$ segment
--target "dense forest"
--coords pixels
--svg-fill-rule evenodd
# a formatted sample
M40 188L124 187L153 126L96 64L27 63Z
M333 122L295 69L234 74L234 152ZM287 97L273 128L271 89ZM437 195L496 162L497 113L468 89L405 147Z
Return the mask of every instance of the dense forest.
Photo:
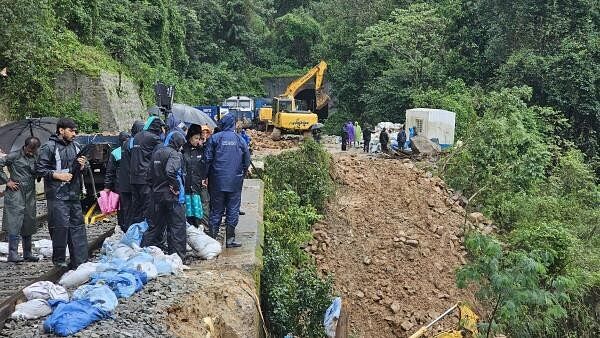
M8 67L9 76L0 80L0 96L12 115L66 115L93 120L93 114L81 112L77 102L60 102L54 95L54 76L63 69L72 69L93 75L104 69L131 78L139 85L145 104L153 104L152 85L157 79L177 85L176 101L194 104L216 103L232 94L264 95L260 78L271 75L298 74L323 58L330 64L327 76L332 85L337 108L325 125L331 133L338 132L341 122L350 119L372 124L381 121L403 122L405 109L425 105L457 112L457 135L464 143L441 161L438 174L469 199L469 209L483 211L499 225L501 233L495 237L471 235L465 244L472 254L471 263L457 274L460 285L477 282L480 300L494 310L486 321L495 330L516 337L591 337L600 335L600 191L597 180L600 169L600 5L597 0L443 0L435 1L383 0L255 0L121 0L0 0L0 68Z

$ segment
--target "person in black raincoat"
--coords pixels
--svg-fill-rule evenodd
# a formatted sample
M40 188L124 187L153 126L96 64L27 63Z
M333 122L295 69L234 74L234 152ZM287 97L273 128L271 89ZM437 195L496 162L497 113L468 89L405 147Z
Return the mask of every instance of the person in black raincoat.
M153 153L162 142L160 135L164 133L165 129L165 124L161 119L156 116L150 116L144 125L143 130L135 135L130 143L130 180L132 195L132 205L136 207L131 209L132 213L130 221L132 224L151 220L151 193L152 189L150 185L151 177L149 170Z
M106 192L111 191L115 193L120 194L121 186L120 188L121 183L119 179L120 178L118 174L120 167L122 155L122 150L120 145L112 151L107 162L104 183ZM125 215L124 208L119 208L117 214L118 224L125 233L129 227L125 225ZM127 132L120 132L118 139L118 144L122 145L130 136ZM123 203L120 196L119 199L121 207Z
M226 248L240 247L242 245L235 241L235 230L239 217L243 179L250 165L250 155L248 147L243 138L235 132L235 117L231 114L227 114L219 122L221 131L210 138L206 146L203 162L203 178L208 176L208 184L210 196L210 203L209 236L216 238L221 224L221 219L225 208L226 238Z
M67 267L66 260L66 249L68 245L71 259L70 264L73 269L88 260L88 243L80 199L82 188L81 170L85 167L86 161L85 157L78 156L81 148L74 140L77 132L77 127L74 121L68 118L60 118L57 123L56 134L52 135L47 143L42 146L38 159L35 166L36 174L44 179L48 213L48 226L52 240L53 250L52 260L55 265L61 267Z
M381 148L382 152L386 153L388 152L388 148L389 136L384 127L380 133L379 139L381 146Z
M370 147L371 135L373 132L373 131L370 126L370 125L366 124L362 129L363 135L363 151L368 153L370 149L368 148Z
M401 151L404 149L404 145L407 139L405 129L403 128L401 128L397 136L398 150Z
M201 166L201 162L203 154L203 143L201 126L193 124L188 129L186 137L187 141L182 149L183 157L185 164L186 177L185 178L185 195L201 194L202 187ZM196 227L198 227L199 220L193 216L188 216L186 221Z
M130 162L131 158L130 149L130 145L133 141L133 137L144 128L144 122L140 121L136 121L132 126L131 131L131 136L121 144L121 158L117 172L117 178L118 182L120 211L123 219L121 228L125 233L131 224L132 213L135 208L132 208L132 189L130 181Z
M0 184L6 184L7 189L4 196L3 221L3 225L4 231L8 234L9 246L8 262L19 262L23 260L33 262L38 261L38 258L32 255L32 235L37 232L36 215L35 163L38 156L38 150L40 146L40 140L35 137L30 137L25 140L24 145L21 150L14 151L4 157L0 158ZM20 239L20 235L23 242L23 259L18 254L18 246ZM4 167L7 167L11 177L9 179L4 171Z
M342 151L346 151L347 150L347 146L349 135L346 122L344 123L342 127L341 144L341 149Z
M167 234L168 254L176 253L185 261L187 237L186 227L184 186L185 168L183 157L180 151L186 141L184 135L178 131L170 131L163 144L153 155L149 170L152 184L152 221L142 240L142 246L161 246L165 230Z

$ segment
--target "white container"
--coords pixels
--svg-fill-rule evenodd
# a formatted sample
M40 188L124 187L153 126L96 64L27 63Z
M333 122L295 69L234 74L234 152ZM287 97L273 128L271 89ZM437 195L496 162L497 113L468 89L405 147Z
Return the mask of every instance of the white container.
M443 149L452 146L454 142L455 124L455 113L450 111L440 109L420 108L415 108L406 110L406 121L405 126L406 134L409 135L409 128L415 127L418 135L422 135L432 140L438 139L437 141Z

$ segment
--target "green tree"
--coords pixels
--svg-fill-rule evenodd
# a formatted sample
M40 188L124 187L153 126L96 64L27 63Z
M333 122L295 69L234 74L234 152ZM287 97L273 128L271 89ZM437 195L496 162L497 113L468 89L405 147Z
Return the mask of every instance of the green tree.
M308 13L302 9L298 9L284 15L276 19L273 32L274 38L275 48L291 59L294 59L299 67L304 67L313 63L311 56L312 48L322 39L320 27L317 21Z

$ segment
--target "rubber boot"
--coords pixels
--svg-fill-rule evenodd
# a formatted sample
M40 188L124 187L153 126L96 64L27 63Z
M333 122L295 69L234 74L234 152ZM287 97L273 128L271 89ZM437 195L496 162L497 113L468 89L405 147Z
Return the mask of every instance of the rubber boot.
M218 235L218 228L209 227L208 230L208 235L212 238L216 240Z
M25 261L30 262L38 262L39 258L33 255L32 252L32 237L30 236L22 236L23 248L23 257Z
M9 254L7 260L9 262L13 262L18 263L23 261L23 259L19 256L18 251L18 247L20 239L20 237L16 235L10 235L8 236L9 242Z
M238 242L235 241L235 226L226 225L226 248L237 248L242 246L242 244Z

